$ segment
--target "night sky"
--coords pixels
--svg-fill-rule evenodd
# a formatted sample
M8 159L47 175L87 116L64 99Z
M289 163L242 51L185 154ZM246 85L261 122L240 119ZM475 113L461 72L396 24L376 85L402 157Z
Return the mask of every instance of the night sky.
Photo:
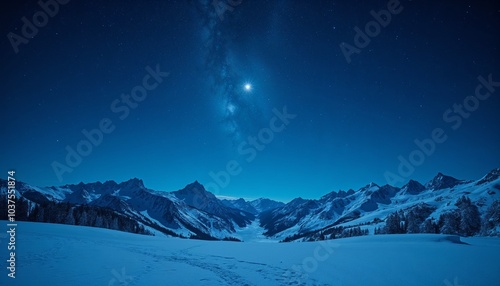
M403 185L411 178L424 183L440 172L462 179L477 179L500 164L500 3L496 1L400 1L292 1L220 0L217 11L211 1L61 1L57 8L48 5L51 15L45 17L37 1L15 1L2 6L1 76L2 80L1 113L0 175L14 168L18 180L41 186L112 180L123 181L138 176L150 188L169 191L177 190L196 179L217 195L250 198L266 197L286 201L295 197L316 198L335 190L361 187L369 183ZM378 12L389 8L392 12L390 22L382 11L379 25L370 11ZM40 25L35 34L23 20ZM414 167L400 170L401 158ZM415 139L423 142L425 151L419 151ZM388 172L398 177L388 180ZM69 151L80 152L79 159ZM355 37L360 29L364 36Z

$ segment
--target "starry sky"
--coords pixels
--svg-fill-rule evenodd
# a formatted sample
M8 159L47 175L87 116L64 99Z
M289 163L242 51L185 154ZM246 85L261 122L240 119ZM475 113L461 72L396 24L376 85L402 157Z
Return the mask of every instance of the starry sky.
M440 1L429 4L422 1L303 1L219 0L215 6L211 0L171 1L60 1L44 7L33 1L10 1L2 4L1 76L2 80L0 166L1 175L14 168L18 180L41 186L112 180L122 181L135 177L143 179L146 187L173 192L196 179L217 195L250 198L266 197L286 201L296 197L317 198L331 191L357 189L371 182L401 186L411 178L424 183L440 172L462 179L478 179L495 167L500 167L500 90L500 40L500 4L496 1ZM424 142L420 150L415 141Z

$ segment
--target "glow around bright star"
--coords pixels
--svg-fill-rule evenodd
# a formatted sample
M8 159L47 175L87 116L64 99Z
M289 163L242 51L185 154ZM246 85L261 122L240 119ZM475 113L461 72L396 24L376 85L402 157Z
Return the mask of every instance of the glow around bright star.
M251 91L252 87L252 85L250 83L246 83L244 86L245 91Z

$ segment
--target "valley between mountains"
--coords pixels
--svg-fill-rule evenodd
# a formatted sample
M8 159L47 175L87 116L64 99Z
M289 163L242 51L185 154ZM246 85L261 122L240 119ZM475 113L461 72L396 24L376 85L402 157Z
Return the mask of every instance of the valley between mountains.
M500 169L495 169L477 180L460 180L440 173L424 184L411 180L401 188L388 185L380 186L372 182L359 189L333 192L314 200L297 198L287 203L279 202L264 198L248 201L241 199L234 200L220 199L205 189L197 180L179 191L167 192L148 189L142 180L136 178L120 183L111 181L47 187L38 187L17 181L16 195L18 199L17 214L19 220L47 222L100 227L145 234L210 240L261 241L310 241L380 233L447 233L468 236L472 235L491 236L499 235ZM0 192L7 193L7 181L0 180ZM392 218L402 227L391 231Z

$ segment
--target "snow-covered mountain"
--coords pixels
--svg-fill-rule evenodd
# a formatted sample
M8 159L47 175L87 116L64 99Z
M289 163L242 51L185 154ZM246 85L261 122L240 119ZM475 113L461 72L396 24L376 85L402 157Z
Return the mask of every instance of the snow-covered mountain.
M468 181L460 180L439 173L431 180L424 185L416 181L411 180L401 188L394 187L389 185L379 186L374 183L370 183L356 191L350 190L346 192L342 191L329 193L318 200L295 199L282 207L259 214L261 225L267 230L265 234L274 238L281 239L292 237L305 237L339 226L362 226L373 231L375 227L379 227L389 214L399 210L407 210L417 205L424 204L425 209L433 209L428 217L437 220L442 213L456 209L455 202L462 196L467 196L478 206L480 213L484 214L486 210L495 201L500 199L500 169L494 169L482 178L476 181Z
M250 201L246 201L245 199L241 198L240 199L234 200L223 199L221 200L223 204L229 207L239 209L256 215L263 212L280 207L286 205L282 202L275 201L265 198L261 198Z
M254 227L260 223L260 234L276 240L294 237L313 237L339 226L347 227L360 226L373 232L376 227L380 227L389 214L401 210L419 209L424 211L429 218L437 220L441 214L456 208L455 202L462 196L467 196L479 209L480 214L484 215L488 207L500 199L500 169L494 169L479 180L473 181L460 180L439 173L431 180L425 184L411 180L401 188L388 185L381 186L371 183L357 190L331 192L315 200L297 198L286 204L263 198L251 201L242 199L232 200L220 200L196 181L177 191L171 192L156 191L146 188L141 180L135 178L121 183L112 181L50 187L36 187L17 181L18 196L42 207L51 202L66 203L73 206L83 205L92 207L109 209L144 226L148 231L180 236L192 236L205 239L238 237L238 231L248 231L250 225ZM0 179L0 193L5 193L7 189L7 182ZM65 220L73 223L74 219L70 217ZM492 232L500 233L499 229Z
M459 180L449 176L447 176L441 173L438 173L433 179L425 184L426 189L433 190L439 190L448 188L452 188L457 185L465 183L465 181Z
M184 189L173 192L172 193L176 198L189 206L215 216L222 219L227 224L220 226L234 233L234 224L240 227L244 227L254 219L254 214L224 205L215 195L205 190L205 188L199 183L196 181L188 185Z
M184 189L170 193L151 190L146 188L141 180L135 178L125 182L119 183L112 181L72 185L67 185L59 187L34 187L21 182L17 183L18 195L39 205L43 205L49 202L68 203L72 205L86 205L111 209L117 213L125 215L154 230L166 233L187 236L193 236L206 239L215 238L221 239L229 236L235 232L235 227L244 227L255 219L253 214L225 206L212 194L206 191L202 185L197 182L187 185ZM4 179L0 181L1 192L6 193L7 183Z
M400 193L403 194L412 195L416 195L422 192L426 189L425 186L424 186L418 182L413 180L410 180L407 184L402 187Z

